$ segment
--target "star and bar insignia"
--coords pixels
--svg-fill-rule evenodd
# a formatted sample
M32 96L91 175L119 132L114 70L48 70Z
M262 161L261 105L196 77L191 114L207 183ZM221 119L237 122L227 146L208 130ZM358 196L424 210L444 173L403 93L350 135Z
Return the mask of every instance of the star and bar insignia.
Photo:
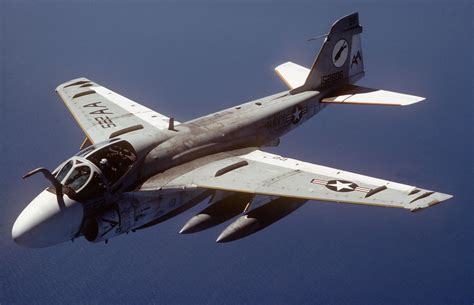
M369 188L361 187L360 187L355 183L350 181L342 180L331 180L313 179L312 178L311 183L324 186L332 191L339 192L350 192L355 191L364 193L368 193L370 190Z
M293 113L288 114L286 118L287 121L291 121L292 124L296 124L300 121L304 114L305 114L308 112L308 108L306 105L302 106L300 105L296 105L298 106L295 106L292 112Z

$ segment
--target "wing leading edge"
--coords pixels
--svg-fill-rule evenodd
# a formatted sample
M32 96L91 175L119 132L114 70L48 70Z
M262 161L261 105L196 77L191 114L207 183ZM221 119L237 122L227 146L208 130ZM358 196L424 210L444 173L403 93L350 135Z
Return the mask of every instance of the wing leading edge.
M167 129L169 122L169 118L137 103L106 88L85 78L78 78L59 85L56 89L56 91L63 101L85 134L87 138L92 144L106 140L118 134L135 130L150 131ZM175 125L180 124L175 121Z
M412 186L384 180L349 172L287 158L258 150L248 153L222 158L191 170L182 175L169 179L164 188L187 187L194 187L233 192L250 193L256 195L296 198L301 199L402 208L414 211L428 207L449 199L451 195L430 191Z

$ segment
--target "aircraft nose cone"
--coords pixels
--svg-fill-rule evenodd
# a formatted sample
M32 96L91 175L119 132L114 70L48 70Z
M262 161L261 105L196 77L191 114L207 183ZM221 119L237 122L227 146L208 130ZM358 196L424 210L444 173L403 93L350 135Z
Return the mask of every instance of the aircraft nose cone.
M84 213L82 205L78 202L72 200L67 196L63 194L63 199L64 203L58 204L57 195L46 190L41 193L23 210L14 223L12 230L12 238L18 244L26 247L35 248L45 247L69 240L75 236L80 229Z

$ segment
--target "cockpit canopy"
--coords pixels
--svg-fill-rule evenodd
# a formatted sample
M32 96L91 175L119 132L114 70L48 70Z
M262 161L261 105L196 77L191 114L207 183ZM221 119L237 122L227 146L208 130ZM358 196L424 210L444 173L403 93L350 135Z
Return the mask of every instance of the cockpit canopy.
M86 159L91 162L101 170L110 185L114 184L132 167L136 160L136 153L131 144L125 141L118 141L97 149L87 154ZM83 153L79 152L78 155Z
M115 140L108 143L90 146L86 148L64 163L53 173L59 182L75 191L80 197L89 198L93 198L101 195L106 191L108 187L112 186L131 169L136 160L136 153L131 144L125 141L119 141Z
M74 157L65 163L63 167L58 172L56 175L56 179L62 184L74 190L76 194L80 194L82 197L93 198L101 195L107 190L106 182L102 178L102 174L91 166L91 165L78 158Z

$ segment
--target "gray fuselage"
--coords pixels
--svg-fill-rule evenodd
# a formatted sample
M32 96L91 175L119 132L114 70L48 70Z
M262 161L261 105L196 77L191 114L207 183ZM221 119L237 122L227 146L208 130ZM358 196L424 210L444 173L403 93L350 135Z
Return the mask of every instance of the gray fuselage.
M290 96L287 91L217 112L176 126L176 131L167 132L163 140L146 155L139 174L139 181L143 181L167 169L208 155L230 150L249 147L273 146L278 144L279 138L298 126L323 109L326 105L320 102L320 93L316 91L310 91Z

